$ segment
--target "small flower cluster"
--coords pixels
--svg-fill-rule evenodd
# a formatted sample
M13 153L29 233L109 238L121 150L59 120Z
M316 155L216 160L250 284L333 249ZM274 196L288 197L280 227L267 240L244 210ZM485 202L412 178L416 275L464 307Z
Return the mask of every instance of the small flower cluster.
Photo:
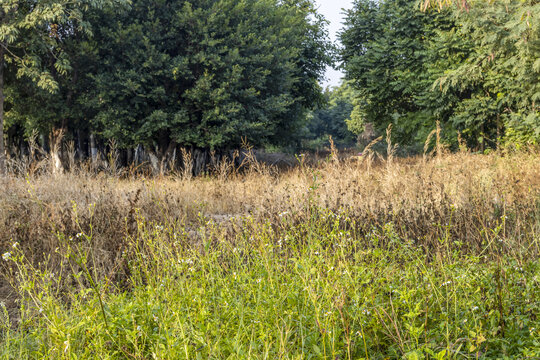
M12 260L13 255L10 251L6 252L2 255L3 260L6 261ZM18 248L19 244L18 242L14 242L12 245L12 248L16 250Z
M370 311L369 310L364 308L362 311L363 314L366 315L370 315Z

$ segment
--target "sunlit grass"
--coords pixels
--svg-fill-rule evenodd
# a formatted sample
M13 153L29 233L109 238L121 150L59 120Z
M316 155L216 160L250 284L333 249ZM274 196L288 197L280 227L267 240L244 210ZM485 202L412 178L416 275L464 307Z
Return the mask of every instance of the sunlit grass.
M483 251L466 255L452 238L441 238L439 247L428 251L410 239L399 238L391 222L365 235L355 232L355 223L346 212L337 213L311 206L308 217L299 223L291 213L282 215L277 223L261 222L249 217L240 220L234 238L227 236L227 229L202 215L195 230L177 222L163 223L149 222L139 217L135 234L126 238L121 264L110 276L97 273L89 266L100 253L93 248L91 233L82 233L72 238L58 234L62 245L57 251L62 263L49 266L33 267L15 245L6 256L14 271L13 280L21 295L21 321L17 330L4 325L1 352L2 358L131 359L382 359L532 358L540 356L540 303L540 261L524 252L506 252L512 246L493 229ZM197 232L197 242L188 233Z
M337 153L319 164L310 164L301 156L298 167L281 173L253 161L238 171L231 163L201 177L122 178L85 172L56 175L13 176L0 179L0 185L11 190L0 194L0 295L5 302L0 319L0 359L476 359L523 359L540 357L540 241L540 158L536 153L477 155L464 152L421 158L379 158L371 155L352 159L339 158Z

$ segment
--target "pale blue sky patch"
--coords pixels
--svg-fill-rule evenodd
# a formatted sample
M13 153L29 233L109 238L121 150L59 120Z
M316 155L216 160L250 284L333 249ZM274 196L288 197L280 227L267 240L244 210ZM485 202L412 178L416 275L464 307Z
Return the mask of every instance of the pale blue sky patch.
M329 31L332 41L337 42L337 33L343 28L344 14L343 9L348 9L352 8L353 0L316 0L315 2L318 6L319 12L330 22L329 27ZM339 85L340 80L344 74L328 67L326 74L327 80L323 83L323 87Z

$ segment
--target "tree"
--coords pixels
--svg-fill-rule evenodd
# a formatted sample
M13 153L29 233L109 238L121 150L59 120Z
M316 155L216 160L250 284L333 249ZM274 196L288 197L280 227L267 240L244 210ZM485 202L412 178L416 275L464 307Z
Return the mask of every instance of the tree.
M345 28L340 35L343 46L341 56L348 79L358 92L353 116L349 122L350 128L359 132L365 123L372 123L381 130L387 127L389 123L393 123L397 140L403 143L414 143L419 135L425 132L424 128L432 129L437 121L417 103L416 96L432 85L426 77L424 66L429 39L435 31L434 24L444 20L445 13L423 13L416 7L416 2L409 0L389 0L383 1L357 0L347 13Z
M99 7L114 0L3 0L0 6L0 167L0 173L5 173L4 124L4 79L6 71L11 72L18 78L27 77L40 88L52 93L58 91L58 84L53 75L66 75L71 69L69 61L62 49L61 44L68 38L78 31L89 31L88 25L83 18L83 13L93 7Z
M162 156L177 145L194 149L222 150L238 147L244 139L255 145L287 141L302 124L307 110L321 100L319 81L323 76L325 66L331 62L330 47L324 28L325 22L316 15L311 1L237 0L146 1L134 0L132 6L119 14L98 11L90 21L96 24L94 37L100 65L96 72L91 74L96 92L88 100L96 114L92 124L102 138L117 140L120 146L127 148L140 144Z
M355 142L355 135L348 129L347 122L351 115L355 96L354 91L345 81L340 86L325 90L324 94L325 98L325 104L319 108L311 112L308 118L305 134L303 136L309 143L303 147L312 148L320 148L324 146L328 146L329 137L331 136L336 145L341 146L353 145Z
M502 141L525 143L537 143L540 138L540 118L537 103L540 98L539 23L535 14L540 13L538 0L516 2L503 0L495 2L467 1L467 12L462 6L444 7L439 12L429 8L423 13L414 1L394 0L375 1L357 0L348 15L345 29L341 35L344 48L341 55L349 78L355 86L359 95L351 124L359 128L365 122L373 122L380 129L393 122L397 141L420 148L429 131L435 127L435 122L440 120L447 142L455 144L459 131L471 147L483 149L487 146L496 146Z
M455 127L463 128L470 133L472 142L476 141L483 146L487 140L489 146L493 146L502 141L518 144L538 144L540 139L540 110L537 104L540 100L540 22L537 17L540 13L540 2L536 0L516 1L499 1L491 3L470 2L469 11L456 13L456 20L459 25L452 31L440 32L433 42L440 48L445 44L460 42L469 49L458 57L454 56L454 61L436 81L434 87L440 89L445 97L460 97L456 107L449 119Z

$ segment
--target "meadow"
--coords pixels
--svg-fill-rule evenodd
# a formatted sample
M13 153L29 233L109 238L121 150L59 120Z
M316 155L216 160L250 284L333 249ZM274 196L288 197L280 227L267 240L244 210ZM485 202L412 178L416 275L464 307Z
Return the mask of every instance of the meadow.
M0 180L0 222L1 279L0 288L0 358L5 359L538 359L540 355L540 160L538 152L495 152L482 156L465 151L404 158L393 157L392 147L384 158L368 151L361 156L343 157L334 151L326 158L316 162L299 155L296 168L281 171L249 158L239 171L233 163L222 162L202 176L192 177L189 171L157 177L79 170L58 174L11 175Z

